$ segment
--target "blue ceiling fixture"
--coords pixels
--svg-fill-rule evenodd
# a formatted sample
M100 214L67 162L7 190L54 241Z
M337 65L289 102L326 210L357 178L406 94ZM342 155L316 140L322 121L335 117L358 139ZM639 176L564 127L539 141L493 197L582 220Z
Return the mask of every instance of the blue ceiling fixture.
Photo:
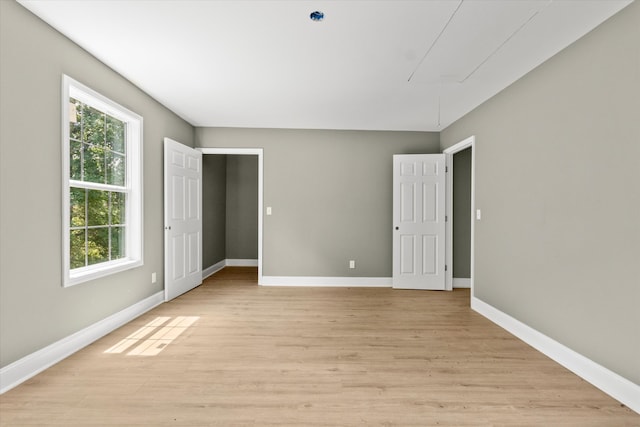
M313 21L322 21L324 18L324 13L320 11L315 11L310 14L310 19Z

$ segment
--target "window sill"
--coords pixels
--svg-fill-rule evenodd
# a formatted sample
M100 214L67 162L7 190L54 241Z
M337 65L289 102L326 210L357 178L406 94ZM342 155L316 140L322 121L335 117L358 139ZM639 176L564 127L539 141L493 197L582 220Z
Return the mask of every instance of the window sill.
M63 286L68 287L107 276L144 265L142 259L121 259L123 260L112 261L99 264L93 266L80 268L70 271L68 275L65 278Z

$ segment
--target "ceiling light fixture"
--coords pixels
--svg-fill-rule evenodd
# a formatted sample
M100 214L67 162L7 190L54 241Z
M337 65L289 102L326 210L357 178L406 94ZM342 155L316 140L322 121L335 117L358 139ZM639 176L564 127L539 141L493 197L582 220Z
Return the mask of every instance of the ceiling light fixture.
M310 14L310 19L317 22L322 21L324 18L324 13L320 11L315 11Z

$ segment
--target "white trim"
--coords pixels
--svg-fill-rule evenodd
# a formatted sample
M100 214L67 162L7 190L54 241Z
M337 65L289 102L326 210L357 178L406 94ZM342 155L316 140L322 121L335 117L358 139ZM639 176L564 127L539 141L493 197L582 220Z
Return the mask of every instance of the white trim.
M258 155L258 211L259 209L258 221L258 285L262 284L263 280L263 266L262 262L263 254L263 217L264 213L263 200L263 194L264 182L263 175L264 168L263 164L264 160L264 150L261 148L209 148L199 147L195 149L200 151L204 154L212 154L247 155Z
M11 389L99 339L118 328L163 303L165 293L161 291L81 330L22 358L0 369L0 394Z
M453 210L453 155L467 148L471 147L472 151L471 168L471 221L470 276L470 281L471 295L474 296L474 282L475 260L474 242L475 228L475 159L475 136L471 136L448 148L443 151L446 157L446 163L448 170L446 185L446 214L449 220L446 227L446 234L445 241L447 242L446 255L446 262L448 269L446 273L445 284L446 290L452 290L454 286L453 281L453 224L454 219Z
M256 259L226 259L225 262L225 266L240 267L257 267L258 265L258 260Z
M469 278L453 278L452 282L453 288L471 288L471 279Z
M202 278L203 280L223 269L226 265L226 260L222 260L208 267L202 271Z
M263 148L231 148L209 147L196 147L195 149L205 154L230 155L259 155L263 153Z
M636 412L640 413L640 386L615 373L558 342L477 298L471 296L471 308L504 329L593 385Z
M392 277L333 277L301 276L264 276L261 285L266 286L288 286L311 287L392 287Z

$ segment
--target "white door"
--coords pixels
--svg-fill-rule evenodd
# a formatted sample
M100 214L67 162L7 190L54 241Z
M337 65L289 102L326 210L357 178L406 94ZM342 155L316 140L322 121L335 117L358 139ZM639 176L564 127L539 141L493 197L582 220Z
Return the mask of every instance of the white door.
M430 154L428 155L393 155L393 287L403 289L416 289L445 290L445 197L446 171L444 154Z
M192 289L202 283L202 226L201 211L202 189L202 153L168 138L164 139L164 202L165 234L165 300L168 301Z

